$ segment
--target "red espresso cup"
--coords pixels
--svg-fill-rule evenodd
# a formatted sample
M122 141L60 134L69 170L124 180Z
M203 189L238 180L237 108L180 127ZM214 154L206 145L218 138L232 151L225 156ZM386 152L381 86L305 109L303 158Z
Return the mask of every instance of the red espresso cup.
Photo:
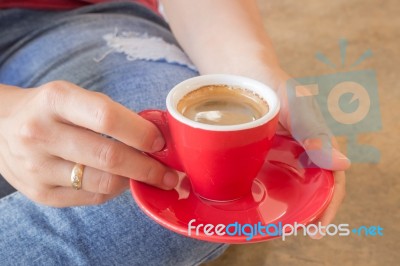
M245 77L221 74L194 77L184 81L175 86L169 93L166 100L167 111L153 110L145 110L139 115L152 122L161 130L166 142L166 146L162 151L150 154L150 156L178 171L185 172L191 183L193 191L199 196L208 200L221 201L228 201L240 198L251 192L252 183L263 165L267 154L271 146L278 122L278 115L280 106L278 97L272 89L262 83ZM233 125L214 125L197 122L186 117L177 110L178 103L187 94L199 88L208 85L224 85L235 88L241 88L256 94L268 104L268 110L262 117L250 122Z

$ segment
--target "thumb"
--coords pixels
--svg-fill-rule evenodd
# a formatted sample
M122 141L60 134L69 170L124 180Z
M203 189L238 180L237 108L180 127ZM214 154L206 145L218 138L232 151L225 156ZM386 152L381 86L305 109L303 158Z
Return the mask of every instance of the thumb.
M281 100L281 105L280 122L304 148L311 161L319 167L331 170L344 170L350 167L350 160L342 153L338 149L338 145L335 138L328 127L317 103L313 96L305 86L297 86L292 82L288 82L287 86L281 87L278 93Z
M314 137L305 139L302 144L305 150L311 161L320 167L326 169L338 171L343 171L350 167L350 160L342 153L337 149L337 145L331 145L332 141L334 143L337 141L333 138L330 139L324 136L316 138Z

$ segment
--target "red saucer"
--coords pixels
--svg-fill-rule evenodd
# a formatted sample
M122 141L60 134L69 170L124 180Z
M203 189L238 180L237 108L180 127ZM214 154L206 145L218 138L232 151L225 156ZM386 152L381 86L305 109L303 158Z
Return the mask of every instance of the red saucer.
M144 212L161 225L173 231L183 235L210 242L231 243L249 243L263 241L279 237L275 234L256 234L249 240L248 234L230 236L236 228L231 225L229 233L222 234L223 225L219 227L219 235L216 230L215 225L222 224L226 226L230 224L241 225L248 224L254 225L260 224L264 226L268 224L281 225L298 223L299 224L308 224L317 218L326 209L333 195L334 183L332 172L318 168L305 168L301 165L310 163L301 146L293 139L281 136L276 136L272 147L262 169L254 181L251 193L247 196L241 199L228 202L213 202L201 198L191 191L190 183L187 177L182 176L181 181L174 190L165 191L143 183L132 180L130 185L132 194L137 203ZM188 226L191 222L192 229L189 236ZM208 226L208 232L204 227L207 223L214 226Z

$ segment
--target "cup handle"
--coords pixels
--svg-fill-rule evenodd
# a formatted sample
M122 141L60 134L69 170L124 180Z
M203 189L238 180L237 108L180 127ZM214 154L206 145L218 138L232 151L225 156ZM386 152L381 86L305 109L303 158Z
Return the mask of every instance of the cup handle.
M167 114L165 111L157 110L145 110L139 113L144 119L148 120L156 125L163 135L164 139L166 143L165 147L160 151L153 153L145 153L153 158L174 169L179 171L184 172L183 168L181 164L176 151L174 145L171 135L169 126L167 118Z

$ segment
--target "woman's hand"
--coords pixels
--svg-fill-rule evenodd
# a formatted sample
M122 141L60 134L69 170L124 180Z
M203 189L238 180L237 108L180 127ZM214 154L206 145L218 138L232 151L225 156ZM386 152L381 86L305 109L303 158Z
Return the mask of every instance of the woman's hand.
M333 171L335 181L333 197L329 205L322 215L314 222L316 225L320 224L325 227L333 221L345 196L346 189L345 188L346 179L344 170L350 168L350 162L348 158L339 151L339 147L335 138L326 124L322 114L311 92L305 87L300 85L296 86L296 83L284 72L279 70L275 72L275 77L279 77L282 82L278 88L277 92L281 100L280 123L278 134L291 135L303 146L312 162L321 168L328 169ZM321 239L325 234L325 230L321 228L321 231L309 236L315 239Z
M102 94L85 90L73 84L63 81L54 81L33 89L23 89L0 85L0 97L2 101L0 108L0 172L10 184L29 198L40 203L57 207L81 205L99 204L119 194L128 187L129 177L165 189L170 189L176 185L178 178L176 173L155 160L143 154L143 152L154 152L162 149L165 144L161 134L153 124ZM81 191L71 188L70 178L71 172L76 162L85 165ZM112 137L107 139L104 135Z
M323 118L313 98L306 88L299 88L299 94L304 93L307 97L297 97L288 94L287 83L290 79L289 75L281 70L276 53L263 25L264 21L260 14L255 0L215 0L187 0L183 1L173 0L162 0L168 21L178 41L202 74L218 73L235 74L249 77L260 81L277 90L281 100L281 107L280 118L281 128L278 133L290 134L304 147L312 161L320 167L335 171L335 189L333 198L329 206L320 218L322 225L328 225L333 219L345 194L345 176L343 171L351 166L349 160L339 151L334 137L326 126Z

